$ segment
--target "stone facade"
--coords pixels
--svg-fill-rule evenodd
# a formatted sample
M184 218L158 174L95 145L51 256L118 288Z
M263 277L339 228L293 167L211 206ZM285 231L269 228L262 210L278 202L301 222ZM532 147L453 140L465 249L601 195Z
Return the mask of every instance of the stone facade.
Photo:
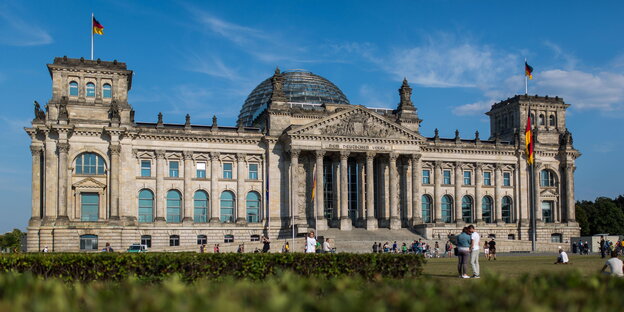
M356 105L326 103L320 104L292 103L282 90L284 75L277 69L271 80L273 92L264 109L249 123L230 127L220 126L214 116L212 125L193 125L188 115L184 124L164 123L161 113L156 123L136 122L127 95L132 85L132 72L121 62L94 61L62 57L48 65L53 85L52 97L42 110L37 102L32 125L25 129L31 139L32 163L32 215L28 229L28 250L78 251L102 248L107 241L118 251L138 242L149 243L154 250L198 250L198 243L248 242L264 234L274 239L289 237L293 227L298 234L315 228L322 232L330 227L348 231L355 227L369 230L410 228L427 238L438 238L457 232L467 223L477 223L480 232L516 240L528 241L530 232L529 171L526 164L523 132L529 110L534 117L536 140L535 196L538 241L567 240L580 234L574 216L574 179L575 159L581 154L572 146L572 137L564 125L567 106L561 98L519 95L493 105L489 112L492 134L488 140L481 140L477 132L474 138L444 138L423 136L419 131L420 121L406 80L399 90L400 102L396 109L374 109Z

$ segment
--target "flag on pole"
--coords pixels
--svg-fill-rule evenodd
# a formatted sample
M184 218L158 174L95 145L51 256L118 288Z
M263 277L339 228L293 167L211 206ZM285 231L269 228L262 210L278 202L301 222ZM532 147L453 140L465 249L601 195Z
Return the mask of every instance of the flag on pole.
M533 67L531 67L525 60L525 76L529 77L528 78L528 79L532 79L532 77Z
M313 182L311 196L313 202L315 199L316 187L317 183L316 168L314 170Z
M103 35L103 30L104 28L93 16L92 20L93 34Z
M534 145L531 127L531 117L529 112L529 116L527 118L527 123L525 133L525 150L527 157L527 163L531 166L534 162Z

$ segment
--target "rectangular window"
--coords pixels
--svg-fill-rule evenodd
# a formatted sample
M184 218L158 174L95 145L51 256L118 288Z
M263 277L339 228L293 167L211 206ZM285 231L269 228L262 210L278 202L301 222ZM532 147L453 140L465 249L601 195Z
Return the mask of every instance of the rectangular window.
M81 193L81 221L98 221L99 203L99 193Z
M546 223L550 223L554 222L553 218L553 214L554 202L552 201L543 201L541 205L543 221Z
M233 178L232 171L233 171L232 168L233 167L232 163L224 163L223 166L223 178L226 179L231 179Z
M199 178L206 178L206 163L202 162L200 162L196 164L196 177Z
M170 161L169 164L169 177L179 177L179 162L177 161Z
M170 238L170 245L168 246L179 246L180 244L180 239L178 235L171 235Z
M473 184L471 182L471 171L464 171L464 185L469 185Z
M249 164L249 173L248 178L252 180L258 180L258 164Z
M224 235L224 243L233 243L234 241L234 235L227 234L229 235Z
M510 186L511 184L511 176L509 172L505 172L504 174L503 172L503 186Z
M150 177L151 175L151 161L149 160L141 160L141 176L144 177Z
M141 238L141 245L145 245L147 248L151 248L151 236L149 235L142 235Z
M207 236L205 235L198 235L197 238L197 245L203 245L207 244Z
M451 183L451 171L449 170L444 170L443 173L443 184L448 185L452 184Z
M484 172L483 174L484 182L483 180L483 185L489 186L493 185L491 183L491 172Z
M422 173L422 183L425 184L431 184L430 177L430 170L423 170Z

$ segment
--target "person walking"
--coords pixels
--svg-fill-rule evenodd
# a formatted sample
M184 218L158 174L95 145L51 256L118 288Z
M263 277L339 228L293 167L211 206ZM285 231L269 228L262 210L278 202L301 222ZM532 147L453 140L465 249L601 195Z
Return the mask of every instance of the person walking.
M315 234L314 231L310 231L308 235L308 237L306 237L305 248L305 253L315 253L316 251L316 239L314 235Z
M478 232L476 232L474 225L469 225L468 227L471 237L470 262L473 272L472 278L480 278L479 254L480 250L480 236Z
M395 240L392 246L392 251L393 253L397 253L398 251L398 246L396 241Z
M599 245L601 256L601 258L605 258L606 254L605 242L604 237L602 237L599 243L601 245Z
M446 245L445 243L445 248L444 257L450 256L450 252L453 250L453 246L450 240L447 240Z
M457 238L458 273L460 278L471 278L467 275L468 265L468 260L470 256L471 240L472 241L467 227L464 227L461 234Z
M282 251L284 253L289 253L289 248L290 250L289 243L287 240L283 246Z
M264 236L262 242L263 244L262 253L269 253L270 249L270 239L269 241L268 237Z
M488 242L489 248L489 259L487 260L491 260L493 257L493 260L497 260L496 257L496 243L494 237L493 239L492 237L490 242Z
M374 242L373 246L372 247L372 251L373 253L377 253L378 251L378 247L377 242Z

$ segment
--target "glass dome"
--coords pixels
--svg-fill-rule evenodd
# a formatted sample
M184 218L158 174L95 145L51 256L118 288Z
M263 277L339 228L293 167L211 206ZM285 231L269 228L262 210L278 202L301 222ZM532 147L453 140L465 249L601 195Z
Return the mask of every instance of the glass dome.
M293 103L320 104L326 103L341 104L350 104L347 98L338 87L328 80L322 77L306 71L287 71L282 73L284 78L283 90L288 102ZM243 125L250 126L254 119L260 115L267 107L272 94L271 76L257 86L248 96L239 114L238 121L243 123Z

